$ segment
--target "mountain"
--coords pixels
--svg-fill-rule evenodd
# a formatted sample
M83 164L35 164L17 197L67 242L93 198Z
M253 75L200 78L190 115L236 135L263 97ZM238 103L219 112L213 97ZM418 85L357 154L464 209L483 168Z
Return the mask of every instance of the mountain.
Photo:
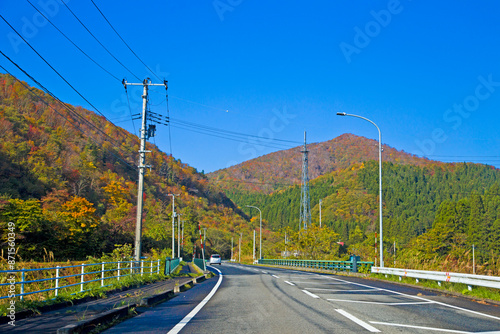
M399 245L409 245L420 252L418 259L425 259L437 255L445 257L451 253L465 256L473 243L485 253L500 254L500 244L495 243L500 237L500 201L498 194L500 183L500 171L491 166L471 163L444 163L416 157L385 145L383 149L383 216L384 242L389 250L393 242ZM379 230L378 142L350 134L345 134L329 141L308 145L312 224L319 224L319 201L322 200L322 224L339 234L339 239L368 258L375 258L375 235ZM243 207L250 205L260 207L266 225L272 230L298 230L301 190L300 182L301 170L301 146L289 150L272 153L207 175L211 181L220 185L227 195L248 214L255 212ZM444 228L447 232L446 236L441 235Z
M19 258L27 260L32 259L39 260L51 253L57 259L83 259L113 250L116 244L133 244L135 229L138 172L136 167L140 140L135 136L109 122L103 117L83 108L62 103L51 96L8 75L1 74L0 79L0 222L3 240L7 240L8 222L14 222ZM154 249L168 253L171 246L171 200L167 193L180 194L175 198L176 211L180 213L185 226L185 255L191 256L194 243L199 242L198 223L209 229L207 246L228 257L232 232L251 234L246 216L215 186L210 184L206 176L148 143L147 164L153 167L146 172L145 183L143 227L143 250L148 253Z
M263 193L268 194L295 184L301 184L302 153L303 145L290 149L271 153L239 164L234 166L216 171L208 174L210 180L221 184L221 187L231 193L239 191ZM309 178L312 180L322 175L347 168L353 164L373 160L378 160L378 142L367 138L350 134L344 134L331 140L307 145L309 161ZM426 166L440 163L399 151L387 145L383 145L382 161L403 164L410 164L418 166Z

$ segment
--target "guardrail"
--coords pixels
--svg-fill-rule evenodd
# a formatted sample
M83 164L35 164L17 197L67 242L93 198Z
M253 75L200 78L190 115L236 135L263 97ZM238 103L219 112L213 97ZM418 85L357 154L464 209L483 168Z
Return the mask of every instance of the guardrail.
M194 257L193 262L201 271L205 271L206 269L206 263L203 259L199 258L195 258Z
M448 272L427 271L395 268L379 267L372 267L371 272L373 273L395 275L401 277L399 278L406 277L415 278L416 280L421 279L433 280L437 281L439 285L443 282L460 283L468 285L470 291L472 286L479 286L500 289L500 277L494 276L467 274Z
M328 270L344 271L357 272L361 268L365 268L366 270L370 270L374 263L372 262L359 261L359 260L355 258L351 258L351 261L344 261L322 260L307 260L285 259L259 259L258 262L259 264L297 267Z
M80 285L80 291L74 291L77 293L86 291L83 285L95 282L101 282L100 287L110 286L113 284L104 285L105 280L115 279L118 281L123 277L141 274L139 275L159 273L160 267L160 260L144 260L138 261L133 260L129 261L106 262L76 265L70 266L59 266L48 268L5 270L0 271L0 277L5 277L1 280L8 283L0 283L0 288L7 286L8 294L0 296L0 299L19 297L22 301L24 296L53 291L56 298L60 290ZM78 272L77 268L81 268L81 273L65 275L64 271L69 272ZM38 290L29 290L36 282L38 285ZM20 293L14 294L16 290L15 285L20 285ZM41 277L51 276L47 278L37 279L30 279L38 276ZM89 271L84 271L86 267L91 267ZM85 280L86 275L91 280ZM95 268L101 268L97 271ZM53 274L49 272L54 270ZM39 288L41 284L42 289Z
M165 261L165 269L164 274L166 275L170 275L180 264L181 259L180 258L176 258L172 259L171 258L167 258Z

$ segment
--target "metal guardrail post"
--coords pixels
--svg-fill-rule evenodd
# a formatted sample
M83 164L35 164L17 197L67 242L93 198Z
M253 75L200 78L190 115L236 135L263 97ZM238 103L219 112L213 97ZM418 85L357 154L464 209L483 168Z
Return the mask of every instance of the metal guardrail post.
M21 282L21 293L20 300L23 300L24 289L25 275L24 268L22 269Z
M106 264L102 263L101 280L101 287L104 286L104 278L105 274L104 269L105 269L105 265Z
M157 274L161 273L160 272L160 259L158 259L157 270Z
M154 274L153 273L153 260L151 260L150 263L150 275Z
M82 262L81 269L81 283L80 292L83 292L84 288L84 265Z
M132 271L133 266L133 262L134 261L130 260L130 274L131 276L133 272Z
M120 278L120 274L121 275L120 271L121 267L120 269L120 263L122 262L118 261L117 272L117 279L119 282Z
M60 266L57 266L56 271L56 275L55 290L55 294L56 298L58 296L59 280L59 270Z
M144 261L140 260L141 266L141 276L143 276L144 266Z

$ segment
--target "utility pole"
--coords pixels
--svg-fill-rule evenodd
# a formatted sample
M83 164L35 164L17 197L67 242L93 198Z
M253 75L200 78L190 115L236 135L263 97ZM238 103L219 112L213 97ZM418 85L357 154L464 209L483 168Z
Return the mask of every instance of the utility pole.
M203 244L203 249L205 249L206 245L206 232L207 228L204 228Z
M238 262L241 263L241 245L242 237L242 233L240 233L239 246L239 258Z
M233 259L233 236L231 239L231 262Z
M167 195L172 197L172 258L176 257L175 256L175 215L176 217L175 208L175 196L179 196L179 194L169 194Z
M253 235L253 263L255 263L255 246L256 232L254 228Z
M320 199L319 202L319 224L321 229L322 223L322 213L321 209L322 207L322 199Z
M394 267L396 267L396 242L394 239Z
M161 84L153 84L148 77L141 83L127 83L125 79L121 82L127 90L127 86L143 86L143 93L142 97L143 101L142 122L140 133L139 167L138 193L137 204L136 226L135 239L135 260L140 262L141 254L142 221L143 201L144 179L144 170L148 167L145 163L145 153L149 152L151 151L146 151L146 140L154 135L154 131L152 133L147 126L148 114L147 116L148 88L150 86L164 86L168 90L168 84L166 80ZM154 125L150 128L154 130Z
M284 258L288 257L287 256L287 233L285 230L285 247Z
M473 243L472 247L473 253L473 272L474 276L476 274L475 267L475 246Z
M181 214L180 213L176 216L178 216L178 239L177 237L178 241L178 258L180 258L180 251L181 243L180 239L181 240L180 236L181 230L181 222L180 218Z
M182 237L181 235L182 243L182 252L184 248L184 221L182 221Z

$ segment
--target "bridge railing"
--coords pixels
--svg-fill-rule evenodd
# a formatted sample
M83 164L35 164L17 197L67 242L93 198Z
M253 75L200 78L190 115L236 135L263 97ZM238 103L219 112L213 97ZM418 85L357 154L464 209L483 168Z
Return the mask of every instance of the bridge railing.
M165 269L164 273L165 275L169 275L176 270L176 269L180 264L181 259L180 258L176 258L170 259L172 258L168 258L164 261L166 261L165 265Z
M448 272L427 271L407 269L380 267L372 267L370 272L374 273L399 276L400 280L404 277L414 278L418 281L420 279L432 280L437 281L439 285L443 282L460 283L468 285L469 289L473 286L479 286L500 289L500 277L496 276L479 275Z
M193 262L201 271L205 271L206 269L206 264L204 260L199 258L195 258L194 257Z
M358 272L362 268L368 272L374 263L370 262L360 261L354 258L351 258L351 261L344 261L322 260L309 260L287 259L259 259L258 264L269 265L288 266L293 267L306 268L328 270L343 271Z
M59 266L47 268L4 270L0 271L0 277L2 277L0 285L0 300L7 298L18 297L23 300L24 296L45 293L48 298L53 291L55 297L57 297L60 290L72 288L75 293L87 291L83 288L87 284L100 282L100 287L106 287L118 282L122 278L134 275L140 275L158 273L160 272L160 260L142 260L138 261L132 260L130 261L125 261L92 263L68 266ZM109 283L113 280L113 283L105 285L105 282ZM80 289L76 288L80 285Z

